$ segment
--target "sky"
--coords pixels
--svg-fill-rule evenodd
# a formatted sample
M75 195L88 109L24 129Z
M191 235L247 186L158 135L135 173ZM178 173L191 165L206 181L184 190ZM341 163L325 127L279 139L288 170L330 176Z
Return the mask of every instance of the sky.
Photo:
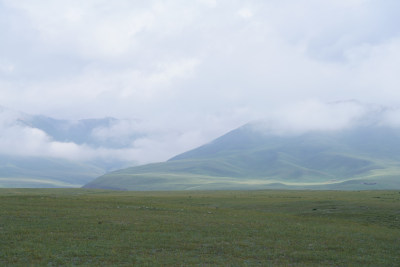
M0 0L0 105L15 111L73 120L89 118L113 117L123 119L125 124L112 129L111 135L126 135L126 131L140 131L149 133L147 139L138 140L123 151L103 151L105 156L119 154L143 163L162 160L202 144L250 121L268 118L285 126L280 128L337 128L347 124L371 107L383 106L396 110L400 105L400 2L396 0L249 0L245 1L231 0L156 0L152 1L118 0L113 1L97 0L36 0ZM26 131L10 123L7 116L0 120L0 144L11 144L7 139L16 136L15 132L25 131L18 143L25 140L39 151L54 151L47 146L61 145L58 152L45 152L50 155L82 154L89 149L71 144L56 144L42 133ZM10 149L10 145L0 145L0 150ZM126 121L135 121L134 125L126 126ZM100 151L94 150L86 154L94 155ZM390 119L397 121L395 114Z

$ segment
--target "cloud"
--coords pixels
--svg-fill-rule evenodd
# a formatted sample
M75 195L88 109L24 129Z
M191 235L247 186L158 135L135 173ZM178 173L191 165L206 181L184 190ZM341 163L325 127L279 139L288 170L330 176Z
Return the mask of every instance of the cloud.
M390 107L373 104L362 103L354 100L332 102L330 103L323 102L313 99L300 102L285 106L270 113L266 118L256 121L251 124L255 130L270 134L285 135L297 135L312 131L339 131L349 129L356 127L368 127L372 126L398 128L400 127L400 122L399 118L400 107Z
M34 128L28 127L19 123L19 118L22 114L7 110L2 110L0 113L0 150L2 154L22 156L57 157L71 159L87 159L90 153L85 147L81 147L73 143L62 143L53 141L44 131Z
M45 157L56 157L75 161L94 162L98 161L105 162L128 162L133 165L166 160L180 153L201 145L208 141L204 134L217 137L226 126L215 118L199 118L199 127L195 128L179 129L174 126L180 122L170 122L166 121L157 123L145 122L138 120L115 120L108 126L95 127L91 132L92 142L82 143L73 143L76 141L58 141L50 135L54 127L67 129L71 126L76 126L70 138L77 137L82 140L82 129L82 122L66 121L55 121L48 118L41 123L49 132L33 127L28 115L1 107L0 112L0 150L3 155ZM213 125L212 130L201 130L201 125ZM96 140L100 141L97 145Z
M357 117L364 109L342 104L340 111L322 104L349 99L385 106L399 106L400 36L398 11L400 3L394 0L382 1L361 0L317 1L313 0L293 1L221 1L209 0L187 1L176 0L160 1L94 1L27 1L0 0L0 102L14 109L58 118L77 119L108 116L130 120L137 119L146 123L150 136L127 148L132 158L160 159L210 140L249 121L260 119L276 114L293 123L295 129L325 124L323 117L335 114L332 125L343 127L349 123L343 113ZM110 138L114 135L125 139L132 126L123 125L110 129L103 129L93 134L98 138ZM56 144L44 151L68 151L72 154L85 147L61 144ZM313 119L304 121L290 117L294 109L298 115L308 116ZM37 133L36 139L44 144L55 143ZM95 151L91 154L107 154L107 151Z
M130 109L124 102L131 102L134 108L144 102L144 106L158 111L158 107L169 108L169 104L177 106L184 102L213 114L220 106L233 107L254 106L261 112L266 110L257 104L258 100L283 103L288 98L300 100L312 97L327 101L355 98L368 102L376 97L370 85L366 93L360 81L370 78L374 87L385 87L386 92L378 98L381 102L390 102L397 93L393 88L398 85L397 78L390 76L383 80L373 67L380 57L379 69L398 70L399 60L397 56L399 32L396 22L397 16L390 11L398 5L394 0L379 4L372 1L283 1L279 2L249 1L245 7L240 1L225 2L203 1L189 3L178 1L150 1L143 3L136 1L118 1L114 3L91 1L47 2L3 1L3 8L12 11L6 22L14 27L15 35L7 34L11 44L17 43L16 48L5 46L7 66L12 66L16 79L10 83L12 91L6 97L15 107L24 108L20 96L31 99L27 109L33 113L55 113L62 116L77 117L76 110L83 116L91 116L99 114L124 116ZM107 100L120 108L117 112L104 109ZM52 100L44 104L41 99L43 94ZM157 115L146 109L145 113L153 117ZM201 102L189 97L193 95L199 96ZM210 110L207 105L210 101L215 102ZM135 112L141 111L145 107L139 106ZM93 108L85 110L85 104ZM22 41L15 36L24 36ZM25 82L20 86L21 77ZM21 49L27 46L31 49Z
M225 114L220 116L210 117L205 117L200 114L195 118L196 126L188 120L193 119L192 115L186 118L186 124L183 117L175 121L161 120L157 123L137 120L118 120L107 126L94 128L91 133L91 139L100 141L99 145L93 145L89 143L78 144L71 141L57 141L40 129L30 127L25 123L21 123L21 118L26 115L3 108L0 113L0 151L6 155L62 158L75 161L94 162L111 162L135 164L142 164L166 160L178 154L200 146L225 133L227 129L233 129L248 122L249 113L246 109L240 112L243 117L242 124L236 126L238 114L231 114L231 121L227 120L229 116ZM360 103L354 100L326 103L314 99L310 99L273 110L261 119L252 124L255 130L265 133L281 135L296 135L312 131L337 131L357 126L364 126L375 125L389 127L400 127L400 108ZM187 128L181 127L185 123Z
M250 9L246 8L243 8L238 11L239 16L240 16L245 19L247 19L253 17L253 13Z

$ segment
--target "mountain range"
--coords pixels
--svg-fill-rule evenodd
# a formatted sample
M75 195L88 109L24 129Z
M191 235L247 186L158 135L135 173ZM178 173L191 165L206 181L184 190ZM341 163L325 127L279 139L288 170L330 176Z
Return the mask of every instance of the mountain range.
M400 128L388 126L379 123L379 119L365 120L342 129L330 130L310 130L301 132L277 132L263 122L249 123L197 148L175 156L165 162L153 163L139 166L129 158L95 157L84 158L76 157L63 157L39 151L35 154L23 153L14 153L13 149L18 150L29 150L30 142L19 140L25 136L19 132L29 132L28 136L39 134L39 143L44 141L46 150L56 145L66 146L66 150L77 147L90 150L94 153L108 149L115 151L131 146L136 139L143 137L144 133L130 127L123 139L109 131L122 121L114 118L107 118L76 120L62 120L44 116L19 113L9 116L7 108L0 108L0 187L71 187L102 188L124 190L171 190L266 189L270 188L287 189L400 189ZM15 142L7 146L7 138Z
M125 190L176 190L243 189L265 189L269 188L298 189L385 189L400 188L400 129L379 125L359 125L340 130L318 130L294 134L280 134L258 127L257 123L250 123L232 131L209 143L190 151L176 156L165 162L155 163L118 170L106 174L85 185L86 188L103 188Z
M102 157L84 159L41 154L40 149L36 155L32 155L24 152L24 146L35 144L18 139L20 134L31 130L35 130L45 136L51 147L51 142L55 142L62 145L72 145L76 147L82 146L94 150L99 149L118 149L122 147L126 147L128 143L143 135L139 134L133 134L127 138L123 139L103 138L98 138L95 134L104 129L108 129L121 121L114 118L109 118L74 120L62 120L40 115L31 115L19 112L14 112L0 106L0 138L4 145L10 137L17 140L14 147L23 151L18 153L2 148L0 151L0 187L80 187L106 172L137 164L133 161L128 159L100 158ZM10 129L13 129L10 134Z

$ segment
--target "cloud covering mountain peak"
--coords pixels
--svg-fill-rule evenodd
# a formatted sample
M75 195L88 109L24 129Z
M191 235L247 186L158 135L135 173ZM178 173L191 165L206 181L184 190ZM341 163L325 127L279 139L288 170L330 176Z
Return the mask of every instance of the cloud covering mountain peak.
M2 133L3 141L7 132L11 141L14 129L27 134L19 137L26 141L26 150L58 155L61 150L85 158L108 154L146 162L165 159L183 151L196 147L250 121L270 119L279 131L303 131L309 128L322 129L335 129L348 126L366 111L360 104L326 105L344 99L355 99L360 102L395 108L385 120L396 125L400 95L398 74L400 70L400 58L399 1L342 0L334 1L260 1L171 0L163 1L73 1L55 2L40 0L34 2L25 0L18 1L0 0L0 103L15 110L78 122L83 118L120 118L118 123L91 131L91 142L104 143L99 147L89 143L55 139L45 132L3 122L10 129ZM53 148L37 148L28 141L30 135L34 136L35 143L53 144ZM4 141L4 151L18 151ZM113 142L114 149L103 145ZM18 145L17 141L7 143ZM136 136L132 144L132 134Z

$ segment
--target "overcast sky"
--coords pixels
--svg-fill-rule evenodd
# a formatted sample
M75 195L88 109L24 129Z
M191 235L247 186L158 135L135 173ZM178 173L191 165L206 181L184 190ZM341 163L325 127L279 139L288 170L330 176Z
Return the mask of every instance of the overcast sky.
M293 118L287 114L291 112L298 117L322 112L326 117L316 119L323 124L327 119L342 116L358 114L358 106L326 110L333 102L353 100L363 103L396 107L400 105L400 0L257 0L239 1L231 0L149 1L121 0L110 1L100 0L0 0L0 104L14 110L60 118L75 119L110 116L120 118L140 120L155 132L164 132L157 142L156 156L149 155L145 161L166 159L176 153L201 144L249 121L281 114L290 122Z

